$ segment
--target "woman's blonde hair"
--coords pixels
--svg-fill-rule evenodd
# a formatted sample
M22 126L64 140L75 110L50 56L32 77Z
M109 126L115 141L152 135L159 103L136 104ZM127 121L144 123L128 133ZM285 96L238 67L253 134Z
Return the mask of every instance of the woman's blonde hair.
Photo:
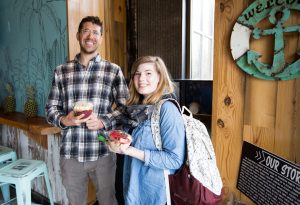
M172 81L171 80L170 75L164 62L160 57L156 56L144 56L137 59L132 66L131 72L131 76L129 86L130 97L127 102L127 105L142 104L154 104L159 101L159 100L164 94L173 93L174 91L174 85ZM146 63L153 63L160 77L160 78L156 91L150 94L144 98L144 96L138 93L134 85L133 79L136 72L138 68L141 64L145 64Z

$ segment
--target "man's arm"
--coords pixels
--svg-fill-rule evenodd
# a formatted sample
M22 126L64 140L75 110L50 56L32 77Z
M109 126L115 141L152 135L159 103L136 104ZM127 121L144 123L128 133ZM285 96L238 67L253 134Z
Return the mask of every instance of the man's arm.
M57 69L56 67L54 74L53 81L52 79L52 84L45 109L45 113L47 122L57 127L64 128L66 127L62 124L61 123L61 118L66 115L63 109L63 104L61 99L62 99L61 87L59 84L59 82L57 73Z
M107 130L113 129L116 127L118 120L122 114L124 112L121 110L125 109L127 99L129 98L129 93L126 81L120 68L121 67L118 67L118 71L116 74L113 84L112 90L114 98L116 107L112 113L104 114L106 115L101 115L100 118L101 119L104 126Z

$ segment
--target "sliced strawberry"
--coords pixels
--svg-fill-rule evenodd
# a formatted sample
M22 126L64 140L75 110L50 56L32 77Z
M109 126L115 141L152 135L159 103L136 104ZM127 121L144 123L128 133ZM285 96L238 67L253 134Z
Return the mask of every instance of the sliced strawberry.
M111 131L109 135L111 135L109 136L115 139L119 139L118 140L122 138L123 139L125 139L129 136L127 134L119 130L115 130Z
M109 135L113 140L118 140L120 144L126 144L131 140L128 137L130 136L126 133L120 130L114 130L110 132Z

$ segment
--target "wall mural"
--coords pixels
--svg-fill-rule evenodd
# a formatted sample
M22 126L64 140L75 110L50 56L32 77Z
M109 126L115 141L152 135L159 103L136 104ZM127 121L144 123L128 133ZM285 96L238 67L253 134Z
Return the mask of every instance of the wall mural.
M67 60L67 30L66 1L62 0L0 0L0 25L1 29L0 36L0 88L1 90L0 95L1 105L6 95L5 88L6 83L10 82L13 86L16 99L16 111L23 112L24 104L26 100L26 86L34 86L36 89L36 98L38 105L38 116L44 116L44 109L48 95L54 70L56 66Z

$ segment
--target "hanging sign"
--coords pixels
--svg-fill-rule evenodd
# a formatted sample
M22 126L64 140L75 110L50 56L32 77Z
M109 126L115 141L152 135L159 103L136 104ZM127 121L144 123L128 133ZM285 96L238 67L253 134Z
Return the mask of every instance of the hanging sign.
M298 33L298 41L300 41L300 24L286 27L284 25L291 15L292 10L300 11L300 0L257 0L248 7L239 17L234 26L231 36L230 44L232 56L240 68L247 73L255 77L267 80L286 80L300 77L300 49L296 54L296 61L289 63L285 62L284 48L285 44L284 35L293 32ZM274 47L273 64L267 64L259 61L259 58L263 55L250 49L250 38L259 39L264 36L274 35ZM273 27L266 29L261 29L255 26L266 17Z

